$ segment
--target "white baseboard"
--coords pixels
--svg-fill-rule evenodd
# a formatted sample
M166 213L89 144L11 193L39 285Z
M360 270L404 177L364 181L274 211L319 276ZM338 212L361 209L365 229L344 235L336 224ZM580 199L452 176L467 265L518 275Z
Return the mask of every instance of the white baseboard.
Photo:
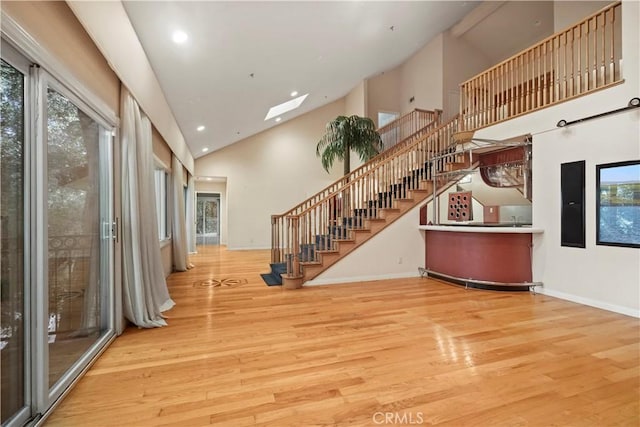
M315 279L305 282L304 286L312 286L329 285L356 282L362 282L383 280L405 278L421 277L416 268L416 270L411 272L407 272L387 274L382 275L360 276L340 278L330 279Z
M538 287L535 292L558 298L601 309L637 318L640 318L640 310L608 303L562 292L542 287Z

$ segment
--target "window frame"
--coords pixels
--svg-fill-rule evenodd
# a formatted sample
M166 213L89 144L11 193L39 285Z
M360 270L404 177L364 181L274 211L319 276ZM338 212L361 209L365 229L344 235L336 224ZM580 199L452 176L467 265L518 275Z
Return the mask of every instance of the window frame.
M166 246L172 239L171 214L171 200L170 196L171 172L166 164L159 159L154 154L154 186L156 214L156 222L158 235L158 239L162 247Z

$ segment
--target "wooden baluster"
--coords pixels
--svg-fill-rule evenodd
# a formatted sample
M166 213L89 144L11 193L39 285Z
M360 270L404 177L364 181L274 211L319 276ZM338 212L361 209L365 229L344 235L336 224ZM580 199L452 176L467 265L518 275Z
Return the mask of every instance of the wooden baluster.
M459 105L460 103L459 110L459 115L464 118L465 117L466 88L467 88L466 84L462 84L460 88L460 100ZM461 130L466 130L465 126L464 125L464 119L463 121L463 125Z
M496 96L497 92L497 88L496 87L498 83L498 70L499 69L495 68L491 70L491 74L490 83L491 89L489 92L489 108L491 112L491 122L494 123L498 120L498 117L496 109L497 100Z
M598 81L598 73L597 69L598 67L598 51L597 26L597 17L592 17L589 21L593 23L593 27L590 26L590 32L592 35L592 42L593 50L591 70L592 88L594 89L599 87L600 85Z
M573 29L566 32L567 37L568 53L570 58L568 66L569 79L568 84L568 96L570 97L575 94L574 79L574 55L575 57L574 48L574 44Z
M517 71L516 75L517 83L517 114L523 113L523 102L524 98L523 89L524 82L523 73L523 58L521 54L517 59Z
M505 70L505 66L503 63L499 68L500 71L499 76L499 99L498 106L499 110L498 111L499 119L501 120L505 119L505 110L507 105L506 100L506 85L505 81L506 77Z
M542 100L542 83L541 79L544 72L542 68L541 55L542 46L537 46L535 49L535 89L534 108L540 108Z
M516 108L515 107L515 90L514 86L515 82L514 77L514 62L512 59L509 63L508 76L508 97L509 105L507 117L508 118L512 117L515 113Z
M558 48L559 48L559 53L562 63L561 62L562 70L562 78L560 94L561 99L566 99L567 95L567 63L566 52L567 52L566 45L566 33L562 33L559 37L560 44Z
M606 38L606 15L605 17L606 12L597 15L596 20L600 20L601 46L601 55L600 76L600 80L602 86L606 84Z
M482 126L481 117L481 79L480 77L475 80L475 98L476 96L475 105L475 128Z
M481 87L481 92L480 90L482 104L481 105L482 110L481 121L481 126L485 126L491 122L490 109L490 101L489 97L490 91L490 72L486 72L482 74Z
M531 51L529 50L524 53L524 71L523 69L524 77L524 84L523 82L524 90L524 112L530 111L531 105L530 107L531 92L530 94L531 86L531 68L532 64L530 55Z
M292 270L287 272L293 276L298 276L300 272L300 260L299 256L300 252L299 235L299 216L293 216L289 217L290 221L290 235L291 239L290 248L290 254L292 258Z
M610 18L609 24L610 32L610 53L609 76L610 76L609 83L616 81L615 41L615 11L618 6L615 7L610 9L607 14Z
M561 80L562 76L560 60L560 37L554 37L553 41L554 47L553 45L554 57L554 69L556 73L555 85L554 90L554 101L559 101L561 98Z
M592 52L589 47L590 43L589 42L590 35L589 26L589 21L586 22L580 25L584 27L583 40L584 38L584 75L582 79L584 87L586 93L591 87L589 76L589 68L591 63L588 55Z
M582 66L583 47L582 28L582 24L581 24L575 28L579 31L577 31L577 65L576 82L577 90L577 94L581 94L583 91Z

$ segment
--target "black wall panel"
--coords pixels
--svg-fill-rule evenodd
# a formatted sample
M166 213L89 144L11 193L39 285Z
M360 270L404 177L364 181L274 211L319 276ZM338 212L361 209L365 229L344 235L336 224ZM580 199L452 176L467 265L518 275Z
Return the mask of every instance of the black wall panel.
M585 248L585 161L576 161L578 162L565 163L561 164L561 196L562 200L561 211L561 245L564 246Z

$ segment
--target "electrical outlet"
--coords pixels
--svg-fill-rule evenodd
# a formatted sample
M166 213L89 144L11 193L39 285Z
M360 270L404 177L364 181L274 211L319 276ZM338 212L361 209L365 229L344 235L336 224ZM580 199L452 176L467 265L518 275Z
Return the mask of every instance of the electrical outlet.
M398 259L398 264L402 264L403 263L403 259L404 258L400 257Z

